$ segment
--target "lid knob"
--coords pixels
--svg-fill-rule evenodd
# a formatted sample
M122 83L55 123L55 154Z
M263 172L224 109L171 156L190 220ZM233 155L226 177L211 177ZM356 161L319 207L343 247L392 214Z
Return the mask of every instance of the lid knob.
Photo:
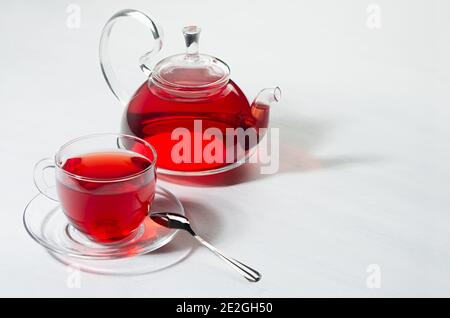
M200 27L196 26L187 26L183 28L183 34L185 39L186 47L186 53L191 56L194 55L198 55L199 47L199 40L201 29Z

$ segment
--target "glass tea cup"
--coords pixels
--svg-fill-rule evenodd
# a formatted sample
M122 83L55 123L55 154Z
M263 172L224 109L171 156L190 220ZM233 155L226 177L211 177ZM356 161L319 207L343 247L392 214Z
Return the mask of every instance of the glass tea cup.
M84 136L68 142L61 147L53 159L47 158L40 160L34 167L34 182L39 191L48 198L60 202L61 206L71 225L94 241L102 243L110 243L119 242L135 233L146 217L155 195L156 187L156 150L146 141L136 137L123 134L111 134L107 133ZM55 170L56 186L49 186L46 181L44 171L50 168Z

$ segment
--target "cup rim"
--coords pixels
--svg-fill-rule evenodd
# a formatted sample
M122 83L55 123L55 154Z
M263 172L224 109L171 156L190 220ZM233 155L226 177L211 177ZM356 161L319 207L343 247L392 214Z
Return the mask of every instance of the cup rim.
M69 176L79 180L103 183L115 182L126 181L137 177L142 175L155 167L157 160L157 153L154 147L149 143L143 139L135 136L126 134L118 133L95 133L81 136L73 139L65 143L59 148L54 157L55 166L64 173ZM137 173L129 175L124 177L110 178L98 178L88 177L76 174L65 170L61 165L62 162L60 162L59 157L62 151L69 146L81 140L88 139L94 137L101 137L103 136L109 136L124 137L133 139L142 143L150 149L152 153L154 158L149 166L143 170Z

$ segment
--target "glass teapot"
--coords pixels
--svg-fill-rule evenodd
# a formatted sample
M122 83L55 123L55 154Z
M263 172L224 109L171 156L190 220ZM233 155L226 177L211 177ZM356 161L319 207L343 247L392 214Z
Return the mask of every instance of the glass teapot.
M281 92L279 88L262 89L251 105L242 91L230 78L230 70L227 64L215 57L198 53L200 28L196 26L184 27L183 32L187 52L162 59L152 68L151 63L162 47L162 30L149 16L139 11L127 9L118 12L110 18L103 29L100 41L100 63L103 75L109 87L118 100L126 106L122 121L122 132L144 139L155 147L158 157L158 173L177 175L205 175L223 172L239 166L250 156L263 136L268 125L270 104L280 100ZM125 17L131 17L144 24L151 33L154 40L153 50L140 57L140 68L148 78L137 90L131 98L122 91L111 65L108 53L109 36L116 21Z

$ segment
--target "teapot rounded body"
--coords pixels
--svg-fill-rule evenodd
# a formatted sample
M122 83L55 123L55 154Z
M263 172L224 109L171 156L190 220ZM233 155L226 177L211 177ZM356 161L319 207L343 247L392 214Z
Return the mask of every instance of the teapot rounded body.
M118 100L126 106L122 121L122 132L139 137L149 142L156 148L158 172L167 174L184 175L203 175L223 172L238 166L245 161L265 133L268 124L270 104L280 100L281 92L278 87L261 90L251 105L242 91L230 78L230 68L226 63L217 57L199 52L199 38L201 29L196 26L187 26L182 29L185 42L185 53L169 56L154 64L155 57L162 47L162 31L155 21L143 12L129 9L125 9L114 14L105 25L100 39L99 54L102 73L109 87ZM147 81L142 84L131 98L123 91L112 67L109 52L109 40L113 26L118 20L125 18L132 18L145 26L153 38L153 48L139 59L140 68L147 77Z
M158 155L158 169L165 173L182 174L204 174L215 171L223 171L245 158L252 147L251 141L239 140L236 135L236 129L240 128L245 132L252 128L267 128L269 109L261 110L257 121L252 113L252 109L246 97L239 87L231 80L217 92L210 96L192 99L173 96L162 90L149 79L139 88L131 99L122 119L122 131L146 140L154 146ZM258 134L258 129L253 129L252 133Z

